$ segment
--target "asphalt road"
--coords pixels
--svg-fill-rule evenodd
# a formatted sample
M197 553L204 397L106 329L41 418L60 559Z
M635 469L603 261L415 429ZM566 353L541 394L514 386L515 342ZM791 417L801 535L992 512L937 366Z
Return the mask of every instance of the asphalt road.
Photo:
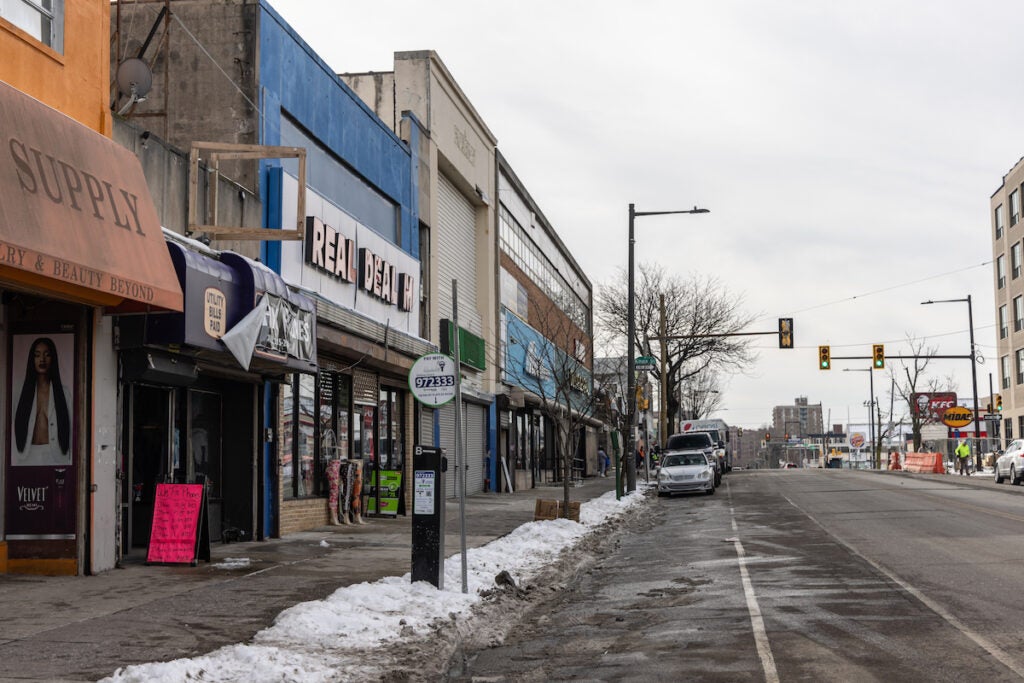
M716 494L653 499L643 515L616 529L568 563L557 590L533 592L539 596L502 639L466 651L453 661L448 679L456 681L901 681L1005 681L1024 678L1024 487L997 486L988 479L827 470L733 471Z

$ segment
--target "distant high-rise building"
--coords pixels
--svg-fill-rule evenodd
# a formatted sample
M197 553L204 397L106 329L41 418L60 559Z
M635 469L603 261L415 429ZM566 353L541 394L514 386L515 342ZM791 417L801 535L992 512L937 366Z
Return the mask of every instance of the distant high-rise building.
M783 438L787 434L791 436L804 436L823 432L822 403L809 404L807 397L797 397L793 405L775 406L772 411L772 433L775 438Z

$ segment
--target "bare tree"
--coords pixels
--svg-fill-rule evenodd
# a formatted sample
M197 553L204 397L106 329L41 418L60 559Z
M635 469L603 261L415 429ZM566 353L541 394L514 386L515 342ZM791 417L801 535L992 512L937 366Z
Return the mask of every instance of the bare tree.
M902 360L898 361L900 367L890 366L888 373L893 383L892 385L899 399L906 404L911 426L915 453L921 449L922 442L921 431L923 426L934 422L934 418L926 411L922 411L913 403L914 393L935 393L956 390L956 384L952 377L940 378L926 378L926 371L937 352L937 347L925 347L925 342L916 338L908 333L906 337L913 358L909 363Z
M592 352L587 335L555 304L546 300L538 302L531 299L529 323L508 312L508 359L505 366L506 380L522 387L533 394L539 403L539 410L556 426L554 450L563 485L563 516L568 517L574 460L582 445L585 425L601 409L602 403L594 390L592 374L585 363Z
M666 365L666 382L667 416L678 415L680 407L680 387L683 382L702 373L714 374L722 371L741 372L757 358L751 351L747 338L731 336L752 324L753 317L741 311L741 298L732 294L714 277L693 276L685 280L669 274L659 265L641 263L635 291L635 348L645 355L653 356ZM595 319L601 331L601 343L623 348L628 328L628 277L623 269L612 283L599 286L596 297ZM656 340L659 335L661 294L665 296L667 349L666 358L661 358L661 346ZM669 432L673 431L677 425L670 425Z
M680 386L678 400L680 412L678 416L680 420L698 420L708 415L721 405L722 396L717 374L706 369L690 376L680 382Z

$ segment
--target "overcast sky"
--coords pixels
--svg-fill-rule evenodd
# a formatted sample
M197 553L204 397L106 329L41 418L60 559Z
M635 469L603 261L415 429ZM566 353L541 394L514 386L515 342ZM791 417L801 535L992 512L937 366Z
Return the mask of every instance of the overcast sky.
M842 367L867 368L870 361L835 361L831 372L817 370L817 345L828 343L836 355L870 355L871 343L885 343L887 354L908 353L906 334L924 338L942 354L969 353L967 304L919 305L923 300L972 297L976 339L985 362L978 366L979 396L988 397L989 372L998 391L988 200L1024 151L1019 39L1020 4L1011 0L822 2L533 0L501 2L443 0L358 3L333 0L271 0L272 4L337 72L391 71L394 51L435 50L497 138L499 147L597 288L627 266L628 203L643 211L707 207L711 214L637 218L636 262L655 262L680 275L716 275L758 320L753 331L775 330L778 316L794 317L796 349L780 351L774 337L753 337L759 358L747 375L728 378L720 418L752 428L769 422L771 407L805 396L836 423L867 421L868 373L840 371ZM960 396L971 396L969 361L933 361L937 375L955 374ZM888 405L889 378L875 372L876 394Z

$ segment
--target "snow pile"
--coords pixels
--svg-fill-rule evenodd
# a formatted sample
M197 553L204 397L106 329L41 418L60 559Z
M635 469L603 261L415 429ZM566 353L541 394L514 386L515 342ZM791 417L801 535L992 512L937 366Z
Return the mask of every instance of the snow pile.
M445 562L444 591L426 582L410 583L410 574L342 587L325 599L297 604L278 615L273 625L257 634L250 645L232 645L195 658L130 666L116 671L102 683L175 683L192 680L212 682L251 681L255 683L293 681L306 683L336 681L343 670L346 680L372 679L376 670L367 665L366 651L407 639L432 635L436 621L463 618L481 598L480 592L495 588L495 575L507 570L519 585L530 578L606 520L619 515L645 500L641 490L617 500L613 491L581 505L580 524L562 519L527 523L487 545L467 550L467 594L461 593L462 555L451 556Z
M248 558L226 558L221 562L213 564L212 567L218 569L239 569L251 566L251 560Z

